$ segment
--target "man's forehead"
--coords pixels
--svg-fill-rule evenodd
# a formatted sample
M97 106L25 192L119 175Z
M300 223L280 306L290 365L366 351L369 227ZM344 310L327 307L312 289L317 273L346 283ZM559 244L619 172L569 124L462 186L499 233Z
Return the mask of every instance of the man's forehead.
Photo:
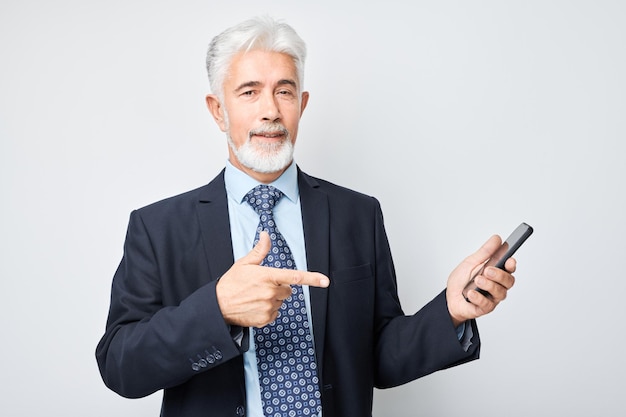
M277 84L298 86L298 82L296 66L293 59L290 55L278 52L261 50L243 51L235 55L231 61L227 75L228 79L238 85L237 87L245 85L250 86L263 84L270 80Z

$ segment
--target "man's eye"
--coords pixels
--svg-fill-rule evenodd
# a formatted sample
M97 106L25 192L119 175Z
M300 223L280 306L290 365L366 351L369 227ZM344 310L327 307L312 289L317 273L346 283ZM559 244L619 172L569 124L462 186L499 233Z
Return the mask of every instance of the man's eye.
M250 91L245 91L241 94L245 96L250 96L254 95L254 91L252 90L248 90Z

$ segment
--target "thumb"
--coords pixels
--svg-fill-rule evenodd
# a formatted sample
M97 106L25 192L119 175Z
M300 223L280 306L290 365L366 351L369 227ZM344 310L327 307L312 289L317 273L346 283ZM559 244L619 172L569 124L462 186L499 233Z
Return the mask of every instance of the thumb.
M267 255L271 247L271 243L269 235L266 231L262 231L259 236L259 241L248 254L239 260L239 263L255 265L259 265Z
M467 258L466 262L476 265L482 264L489 259L497 250L500 246L502 242L501 238L497 235L493 235L474 253Z

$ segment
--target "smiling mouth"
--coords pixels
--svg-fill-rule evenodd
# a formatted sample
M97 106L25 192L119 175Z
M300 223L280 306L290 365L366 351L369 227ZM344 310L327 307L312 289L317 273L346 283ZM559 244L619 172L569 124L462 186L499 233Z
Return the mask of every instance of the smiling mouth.
M285 136L283 135L285 134L281 132L278 132L274 133L258 133L253 136L258 136L266 138L277 138Z
M250 131L249 138L256 137L267 139L277 139L284 138L288 136L288 131L282 125L278 125L278 126L274 124L273 126L264 126L258 129Z

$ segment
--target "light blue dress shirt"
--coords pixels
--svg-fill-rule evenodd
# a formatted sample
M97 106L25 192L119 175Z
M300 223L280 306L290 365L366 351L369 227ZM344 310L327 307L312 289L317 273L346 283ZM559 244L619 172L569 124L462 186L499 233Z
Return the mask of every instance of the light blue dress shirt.
M250 205L243 200L244 196L253 188L260 183L227 162L225 173L225 183L228 199L228 204L234 260L239 259L249 253L253 246L259 220L259 216ZM297 169L294 161L276 181L270 183L285 194L273 209L274 218L278 228L283 235L292 252L298 270L307 270L305 247L299 193L297 181ZM251 327L249 341L249 349L244 354L244 366L247 404L246 417L264 417L260 392L253 331ZM303 286L303 290L309 322L309 327L312 331L310 303L308 286Z

